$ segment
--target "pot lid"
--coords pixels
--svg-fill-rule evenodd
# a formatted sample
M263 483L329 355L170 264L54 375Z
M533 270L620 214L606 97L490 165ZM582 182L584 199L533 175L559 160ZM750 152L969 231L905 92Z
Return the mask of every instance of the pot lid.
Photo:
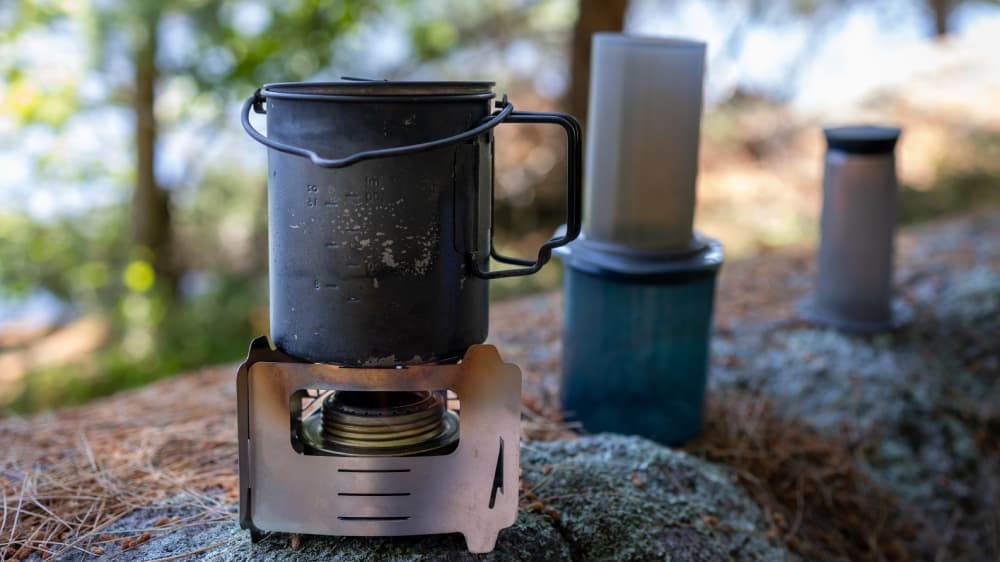
M319 96L461 96L477 95L492 97L494 82L488 81L401 81L354 79L345 77L343 81L329 82L291 82L267 84L263 88L264 96L279 98L297 98Z

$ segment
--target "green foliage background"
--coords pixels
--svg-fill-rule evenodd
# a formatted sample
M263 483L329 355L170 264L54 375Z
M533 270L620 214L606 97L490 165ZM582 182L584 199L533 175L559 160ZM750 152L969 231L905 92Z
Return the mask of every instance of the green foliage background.
M0 297L17 300L41 289L72 305L72 318L96 318L107 327L106 341L84 359L29 367L30 373L0 389L0 411L25 412L76 403L182 371L239 359L252 337L266 332L266 184L258 169L248 169L236 153L245 146L235 132L234 106L262 83L336 77L334 69L357 69L353 31L389 16L399 20L411 53L403 66L387 71L387 77L404 77L422 65L436 63L460 47L499 44L515 35L551 43L550 30L571 30L576 5L571 1L494 2L375 0L163 0L15 0L0 8L0 45L10 57L0 56L2 111L23 133L43 129L55 136L54 149L32 162L35 177L87 186L113 202L40 221L14 206L0 209ZM59 153L58 141L81 117L109 110L131 113L141 120L140 74L129 74L146 60L152 64L155 128L157 140L185 127L198 126L210 144L231 144L227 157L217 161L196 152L178 183L146 186L168 200L160 209L129 194L144 181L131 166L113 171L103 157L68 159ZM30 53L16 47L27 37L58 35L68 29L81 30L88 74L104 85L95 97L71 81L40 79ZM167 219L171 247L156 253L135 236L134 224L151 215ZM167 23L184 29L187 42L171 56L165 55L163 34ZM238 11L250 9L266 14L257 29L238 25ZM0 348L0 352L30 356L30 348L21 342ZM127 159L141 162L143 147L136 145ZM0 144L11 147L16 139L4 139Z

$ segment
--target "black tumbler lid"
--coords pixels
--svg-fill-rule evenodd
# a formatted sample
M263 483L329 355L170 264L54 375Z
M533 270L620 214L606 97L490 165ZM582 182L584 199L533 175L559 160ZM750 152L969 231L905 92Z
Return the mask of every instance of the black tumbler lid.
M824 129L829 149L842 151L851 154L887 154L893 151L901 133L901 128L881 126L845 126L843 127L833 127Z

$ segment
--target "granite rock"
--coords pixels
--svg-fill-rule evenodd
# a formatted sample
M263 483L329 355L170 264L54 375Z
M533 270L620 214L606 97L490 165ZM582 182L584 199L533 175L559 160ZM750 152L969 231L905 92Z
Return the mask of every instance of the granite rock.
M247 532L237 528L234 506L228 507L219 520L175 529L168 533L154 533L148 541L123 553L116 543L109 543L101 559L146 560L174 556L222 543L197 555L199 560L224 561L261 560L265 561L306 560L356 561L391 560L653 560L781 560L795 557L766 537L767 524L761 509L732 481L726 469L641 438L605 434L566 441L525 442L522 447L522 477L549 511L521 509L516 525L501 532L495 551L485 555L469 555L461 535L396 538L302 537L294 550L289 535L276 533L253 545ZM151 527L160 517L181 517L196 512L183 497L139 510L117 524L107 533ZM81 553L77 559L94 559Z

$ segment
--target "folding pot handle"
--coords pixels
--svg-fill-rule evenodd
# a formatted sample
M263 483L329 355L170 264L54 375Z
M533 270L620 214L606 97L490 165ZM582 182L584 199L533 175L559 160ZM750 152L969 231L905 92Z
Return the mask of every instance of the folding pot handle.
M536 273L550 260L553 249L564 245L576 239L581 229L582 215L582 135L580 125L572 115L561 113L523 112L514 111L506 118L505 123L557 124L562 127L567 137L567 207L566 228L564 233L549 240L540 247L535 260L510 257L499 254L494 247L492 237L490 244L490 256L499 262L523 267L494 271L482 271L476 259L469 259L472 273L480 278L489 279L512 277ZM505 98L496 105L502 110L496 114L497 118L510 107Z
M360 151L340 158L324 158L312 150L280 142L269 138L254 128L249 119L251 108L257 113L265 113L263 107L264 95L259 88L255 93L244 102L241 112L241 123L246 132L255 140L269 148L282 152L307 158L315 165L322 168L343 168L365 160L404 155L430 150L473 138L497 126L514 113L512 104L504 104L503 108L475 127L451 136L415 144L379 149Z

